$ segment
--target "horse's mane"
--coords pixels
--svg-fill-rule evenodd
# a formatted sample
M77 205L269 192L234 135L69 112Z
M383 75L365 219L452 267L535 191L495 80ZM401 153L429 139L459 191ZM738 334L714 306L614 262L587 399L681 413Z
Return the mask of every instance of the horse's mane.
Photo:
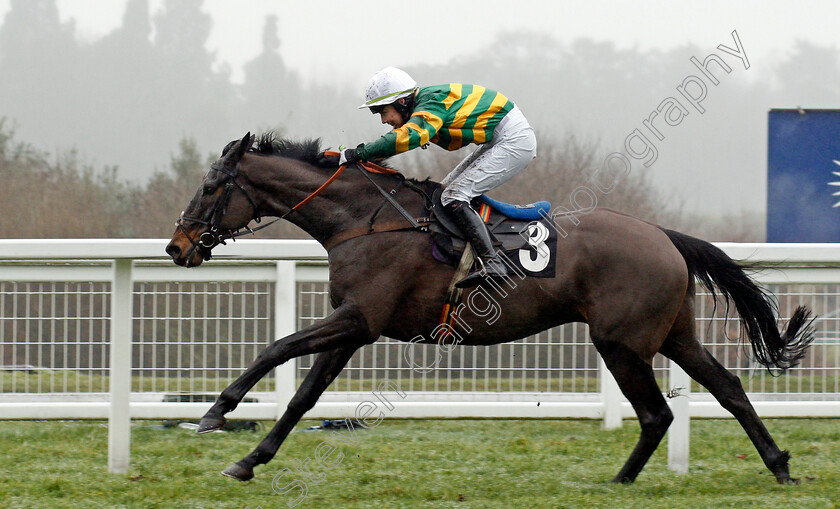
M321 139L315 139L293 140L281 137L271 130L260 135L252 151L264 155L286 157L306 162L320 168L334 169L338 167L337 161L330 160L319 157L323 151L321 147ZM422 181L411 178L405 178L405 180L419 186L430 193L439 184L427 178ZM378 162L382 166L391 168L386 162Z
M320 161L319 155L322 151L320 147L320 139L316 139L292 140L280 137L274 131L269 131L259 136L255 146L252 150L263 155L267 155L285 157L295 159L306 162L319 167L331 166L324 161Z

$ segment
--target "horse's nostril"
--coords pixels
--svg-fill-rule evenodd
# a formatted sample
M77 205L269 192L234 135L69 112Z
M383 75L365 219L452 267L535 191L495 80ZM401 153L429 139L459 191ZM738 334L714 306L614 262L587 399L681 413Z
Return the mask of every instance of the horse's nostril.
M165 250L167 254L171 256L172 258L176 258L181 255L181 251L180 247L175 244L171 242L167 245L167 246Z

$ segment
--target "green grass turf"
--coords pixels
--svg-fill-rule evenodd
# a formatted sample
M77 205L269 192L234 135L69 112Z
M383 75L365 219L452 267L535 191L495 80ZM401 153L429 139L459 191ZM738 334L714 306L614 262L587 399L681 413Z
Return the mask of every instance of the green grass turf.
M828 419L769 419L765 422L781 447L792 451L791 474L802 479L802 485L777 485L735 420L692 420L690 474L679 475L667 469L667 442L663 442L634 485L610 485L638 437L638 422L626 421L621 429L605 431L597 421L553 420L386 420L374 428L357 430L358 445L343 445L331 431L292 433L273 461L256 469L257 478L244 484L221 476L218 472L251 451L267 430L199 435L181 428L155 429L159 421L135 421L132 432L130 472L125 476L107 473L107 427L102 421L0 421L0 507L9 508L127 507L132 508L283 508L301 492L295 489L282 496L272 490L272 478L284 468L294 469L294 462L312 458L312 475L325 475L321 483L307 481L308 493L297 508L425 507L492 508L666 508L753 507L828 508L840 505L840 421ZM342 461L329 471L315 465L315 450L327 440L341 445ZM300 430L320 422L304 421L295 429ZM276 484L279 489L291 482L289 475Z

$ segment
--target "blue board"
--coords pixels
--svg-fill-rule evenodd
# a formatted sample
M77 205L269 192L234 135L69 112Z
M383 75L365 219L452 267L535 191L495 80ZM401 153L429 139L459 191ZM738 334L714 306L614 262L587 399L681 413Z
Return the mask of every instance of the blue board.
M767 242L840 242L840 110L774 110L769 111L767 225Z

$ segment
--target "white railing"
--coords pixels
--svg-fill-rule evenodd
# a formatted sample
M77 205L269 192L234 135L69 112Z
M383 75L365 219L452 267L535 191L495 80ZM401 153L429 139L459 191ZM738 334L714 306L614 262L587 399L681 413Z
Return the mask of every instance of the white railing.
M130 418L199 418L217 393L246 367L261 348L328 313L326 252L312 240L244 240L217 248L215 259L196 269L177 268L164 253L165 239L98 240L61 240L0 240L0 418L109 418L110 470L118 472L127 470ZM307 417L352 417L361 401L383 404L370 392L381 384L409 395L384 408L388 417L575 417L603 419L607 427L620 426L622 418L634 416L588 341L585 327L570 325L502 346L447 351L435 369L420 373L406 361L406 345L385 339L361 350ZM811 355L785 378L769 377L739 355L739 346L725 337L736 322L713 316L707 297L698 296L698 332L714 355L742 378L761 416L840 416L840 246L829 244L772 245L754 244L717 244L733 257L778 267L755 275L777 295L785 318L799 302L811 306L821 317ZM701 390L689 393L690 385L682 371L658 358L654 368L664 391L679 388L682 396L669 401L678 417L670 432L671 463L676 469L687 456L688 417L722 417L730 415ZM239 405L232 418L275 419L280 415L312 360L306 357L279 367L271 380L255 387L251 400ZM418 365L438 354L432 346L412 350Z

